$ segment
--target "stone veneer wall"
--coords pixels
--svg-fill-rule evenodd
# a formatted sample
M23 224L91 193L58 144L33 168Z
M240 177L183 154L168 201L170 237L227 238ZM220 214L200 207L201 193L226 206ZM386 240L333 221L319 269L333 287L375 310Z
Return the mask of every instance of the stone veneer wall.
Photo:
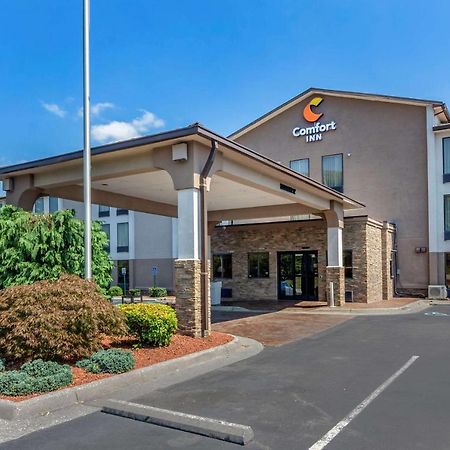
M233 279L223 279L223 287L232 289L232 300L277 300L277 251L318 250L319 292L319 300L326 300L326 284L327 280L326 261L326 223L321 220L257 224L214 228L211 238L212 253L233 253ZM345 279L345 291L353 291L354 302L377 302L389 297L384 296L383 287L386 282L383 270L382 233L382 223L363 217L346 218L344 222L343 241L343 250L352 250L353 262L353 279ZM269 278L248 278L248 252L269 251Z
M181 260L179 259L174 261L175 286L176 298L176 308L178 321L178 325L180 333L194 337L201 337L201 267L200 260Z
M319 298L325 298L326 272L326 229L324 221L320 220L310 220L312 221L273 223L232 226L224 228L220 227L214 229L211 238L212 253L232 253L232 259L233 279L223 279L223 287L232 289L233 300L277 300L277 252L281 251L306 250L318 250L319 288ZM269 252L269 278L248 278L248 252Z

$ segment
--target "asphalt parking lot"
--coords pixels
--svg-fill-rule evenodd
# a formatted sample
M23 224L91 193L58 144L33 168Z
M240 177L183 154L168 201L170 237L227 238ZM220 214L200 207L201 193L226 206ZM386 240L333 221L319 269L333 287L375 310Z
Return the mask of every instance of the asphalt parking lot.
M450 449L450 429L447 424L450 404L450 307L440 306L415 314L353 318L315 335L274 347L268 347L256 356L183 383L133 399L134 402L220 419L252 426L256 439L245 447L251 449L379 449ZM234 444L117 417L98 412L3 444L1 449L154 449L230 449L239 447Z

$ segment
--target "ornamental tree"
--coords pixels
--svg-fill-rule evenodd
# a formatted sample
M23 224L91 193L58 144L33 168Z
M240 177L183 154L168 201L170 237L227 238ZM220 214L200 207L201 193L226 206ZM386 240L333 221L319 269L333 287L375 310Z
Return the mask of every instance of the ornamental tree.
M0 209L0 289L15 285L28 284L42 280L57 280L62 273L74 274L82 277L84 273L84 221L75 218L72 210L59 211L53 214L35 214L7 205ZM111 281L112 262L105 248L108 239L99 222L92 222L92 264L93 278L104 294Z

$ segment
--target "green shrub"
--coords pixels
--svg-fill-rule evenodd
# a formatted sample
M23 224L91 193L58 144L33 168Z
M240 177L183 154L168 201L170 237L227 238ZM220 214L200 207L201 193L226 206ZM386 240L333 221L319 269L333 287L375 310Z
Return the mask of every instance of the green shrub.
M149 290L149 296L152 297L166 297L167 295L167 289L163 287L150 287Z
M170 344L170 340L177 328L177 321L176 314L173 308L167 305L149 304L135 304L131 305L120 305L119 308L125 315L126 321L130 331L134 335L139 339L142 344L148 344L158 346L166 346Z
M5 370L6 366L5 360L1 358L0 359L0 372L3 372Z
M58 281L40 281L30 285L14 286L0 291L0 354L7 358L22 360L30 360L36 358L65 361L85 357L100 349L103 334L114 335L125 335L127 330L123 314L115 307L99 292L95 283L81 279L74 275L62 275Z
M79 361L76 366L85 369L86 371L98 374L99 373L123 373L133 369L135 365L135 360L132 352L119 349L110 349L106 350L102 350L95 353L89 358Z
M8 205L0 208L0 289L15 285L28 284L41 280L57 280L62 273L76 274L81 277L84 275L84 221L74 218L74 211L69 210L57 212L53 214L34 214ZM93 278L104 294L111 281L112 263L104 247L108 239L99 222L92 222L92 260Z
M0 373L0 393L4 395L14 396L29 395L27 394L49 392L68 385L72 382L72 372L70 366L66 365L61 365L55 362L45 361L39 359L32 362L23 364L19 371L8 371Z
M123 295L123 291L121 287L119 286L113 286L111 287L110 287L108 292L111 297L120 297Z
M130 288L129 293L133 298L140 297L141 293L140 289L131 289Z

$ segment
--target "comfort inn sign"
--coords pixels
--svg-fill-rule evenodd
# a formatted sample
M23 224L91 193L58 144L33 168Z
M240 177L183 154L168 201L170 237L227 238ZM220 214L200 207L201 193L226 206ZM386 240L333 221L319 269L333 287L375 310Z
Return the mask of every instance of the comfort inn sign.
M322 141L322 133L330 131L336 130L336 122L332 121L328 123L322 123L318 120L322 117L323 113L317 113L312 109L314 106L314 109L322 103L323 98L319 97L315 97L307 104L303 111L303 116L306 121L315 124L308 127L295 127L292 131L293 136L296 137L304 136L307 143L309 142Z

